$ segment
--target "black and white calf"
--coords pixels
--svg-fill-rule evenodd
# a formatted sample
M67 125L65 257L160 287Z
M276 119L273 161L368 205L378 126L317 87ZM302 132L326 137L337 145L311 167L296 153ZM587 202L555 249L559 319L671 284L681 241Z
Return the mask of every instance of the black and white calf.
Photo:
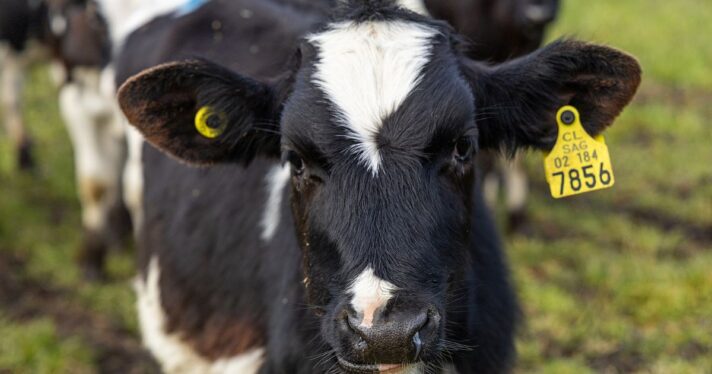
M500 245L475 180L473 156L481 149L551 146L556 137L555 112L565 104L577 105L591 134L601 133L631 100L640 81L640 69L633 57L609 48L573 41L560 41L526 57L494 67L482 66L461 54L457 34L446 25L409 10L407 1L352 0L327 13L298 0L211 1L186 16L156 19L127 39L127 48L117 67L120 82L143 66L179 59L147 70L125 81L118 94L125 115L153 146L143 148L145 191L140 239L141 276L137 286L141 328L145 343L169 373L307 373L340 372L424 373L428 372L489 373L506 372L513 362L517 306Z

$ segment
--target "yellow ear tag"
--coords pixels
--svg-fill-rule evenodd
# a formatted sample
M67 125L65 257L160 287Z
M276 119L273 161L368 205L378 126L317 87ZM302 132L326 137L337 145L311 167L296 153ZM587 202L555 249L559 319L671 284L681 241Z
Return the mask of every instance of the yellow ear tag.
M204 106L200 108L195 117L195 127L201 135L209 139L214 139L222 135L227 127L227 119L224 113L217 113L209 106Z
M557 112L558 134L557 142L551 152L545 155L544 163L547 181L549 185L552 196L557 199L612 187L615 182L609 152L602 135L594 139L586 132L581 123L579 112L573 106L564 106Z

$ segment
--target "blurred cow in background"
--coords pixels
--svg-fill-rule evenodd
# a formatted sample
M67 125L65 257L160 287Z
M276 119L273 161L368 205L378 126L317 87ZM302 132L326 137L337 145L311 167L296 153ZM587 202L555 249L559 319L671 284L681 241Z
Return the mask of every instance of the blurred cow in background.
M130 219L122 198L121 179L126 157L126 148L123 124L114 99L112 74L107 72L111 58L111 44L109 28L97 2L89 0L47 0L53 36L59 40L55 47L57 60L61 62L66 72L66 81L60 89L59 97L61 113L73 145L78 193L82 207L83 241L79 255L79 261L86 277L92 279L103 278L103 268L108 248L124 239L131 231Z
M110 42L107 26L96 2L88 0L4 0L0 5L0 51L2 74L2 98L5 126L17 149L20 168L31 168L33 160L30 150L31 143L23 122L21 103L25 67L29 59L26 45L34 40L44 53L37 54L52 62L54 76L59 88L60 111L73 145L78 193L82 207L84 235L79 254L79 261L86 275L92 279L101 278L104 259L108 247L122 239L130 230L130 222L121 198L121 176L126 155L124 132L113 94L113 85L105 90L105 80L113 84L113 79L102 79L102 73L110 60Z
M2 122L15 150L18 166L22 170L31 169L34 163L31 151L31 140L22 117L22 95L24 83L24 71L29 59L27 51L29 41L34 40L43 40L48 36L45 22L47 11L46 5L40 1L18 0L3 0L0 4L0 109L3 114Z
M527 54L535 50L542 44L546 29L556 18L559 8L559 0L424 0L428 10L434 17L449 21L464 37L469 44L467 55L472 59L498 63ZM499 190L499 185L503 185L507 216L507 230L518 231L526 224L526 202L528 191L528 178L518 157L511 160L504 160L498 152L484 152L478 157L484 177L484 186L486 199L492 208L496 207Z
M105 258L109 248L124 239L131 230L132 224L127 205L134 212L140 211L142 171L140 167L140 152L126 152L141 147L142 141L135 131L128 129L124 118L117 106L115 95L116 90L113 57L123 46L125 38L133 31L158 16L175 11L183 6L190 8L195 1L183 0L47 0L49 20L55 42L56 59L62 62L67 78L60 90L60 110L74 146L76 175L82 209L84 236L78 259L87 279L103 279ZM135 221L141 220L138 214L133 217Z

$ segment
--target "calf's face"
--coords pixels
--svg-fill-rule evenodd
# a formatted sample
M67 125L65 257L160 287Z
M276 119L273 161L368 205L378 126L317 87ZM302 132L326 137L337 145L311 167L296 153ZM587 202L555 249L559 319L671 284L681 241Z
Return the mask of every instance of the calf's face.
M281 123L283 156L292 167L292 208L305 257L306 285L311 302L323 316L323 333L345 367L366 369L374 364L389 365L435 357L442 337L449 282L466 262L473 176L471 160L478 143L473 96L468 84L459 73L457 60L447 37L431 26L401 21L381 21L365 23L343 22L309 38L303 48L302 68L297 75L293 93L285 103Z
M119 91L119 101L127 117L153 145L186 162L204 166L221 162L248 162L255 157L281 158L291 169L291 196L293 215L304 257L304 284L308 300L322 320L321 333L344 370L370 372L434 366L447 348L444 326L453 309L467 309L454 298L459 278L470 267L470 228L474 179L472 157L478 148L550 147L556 136L555 113L561 105L575 104L588 120L587 129L594 136L610 124L632 97L640 80L640 69L633 58L612 49L571 41L558 42L535 54L492 69L463 58L449 27L394 8L388 17L371 17L366 21L344 20L304 39L299 66L274 83L259 82L204 61L177 62L153 68L129 80ZM208 125L220 129L218 137L200 135L195 128L195 114L207 105L216 115Z

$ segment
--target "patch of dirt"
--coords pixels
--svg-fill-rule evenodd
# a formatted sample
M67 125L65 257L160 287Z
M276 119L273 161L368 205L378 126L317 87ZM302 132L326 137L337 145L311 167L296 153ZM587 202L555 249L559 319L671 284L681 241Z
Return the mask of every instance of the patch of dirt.
M637 223L653 226L664 232L678 231L683 233L688 241L697 243L699 248L708 248L712 249L712 226L693 222L686 221L659 211L638 207L628 204L623 203L619 204L594 204L589 200L577 199L571 201L573 207L583 210L596 212L602 215L612 214L616 214L628 216L633 221ZM543 231L538 234L544 238L555 239L562 239L556 234L562 234L564 231L552 224L548 223L541 228L536 228ZM548 186L542 183L534 183L532 186L533 190L544 194L548 193Z
M26 264L22 258L0 251L0 306L7 317L14 321L21 322L41 317L48 318L53 321L61 337L79 337L95 349L99 373L145 374L160 372L159 368L149 355L142 347L137 337L111 320L72 303L70 291L57 288L24 278Z
M644 356L638 352L633 352L622 350L618 350L610 353L599 356L589 358L587 360L589 367L600 373L629 373L638 372L645 368L645 364L646 360Z
M676 107L690 107L701 108L709 110L709 103L712 102L712 91L705 89L679 86L677 87L646 82L636 95L635 102L641 104L646 104L663 102Z
M621 213L627 213L637 221L656 226L665 231L683 231L688 239L710 245L712 245L712 227L684 221L678 219L674 217L667 216L656 211L648 210L636 207L617 206L611 209Z

